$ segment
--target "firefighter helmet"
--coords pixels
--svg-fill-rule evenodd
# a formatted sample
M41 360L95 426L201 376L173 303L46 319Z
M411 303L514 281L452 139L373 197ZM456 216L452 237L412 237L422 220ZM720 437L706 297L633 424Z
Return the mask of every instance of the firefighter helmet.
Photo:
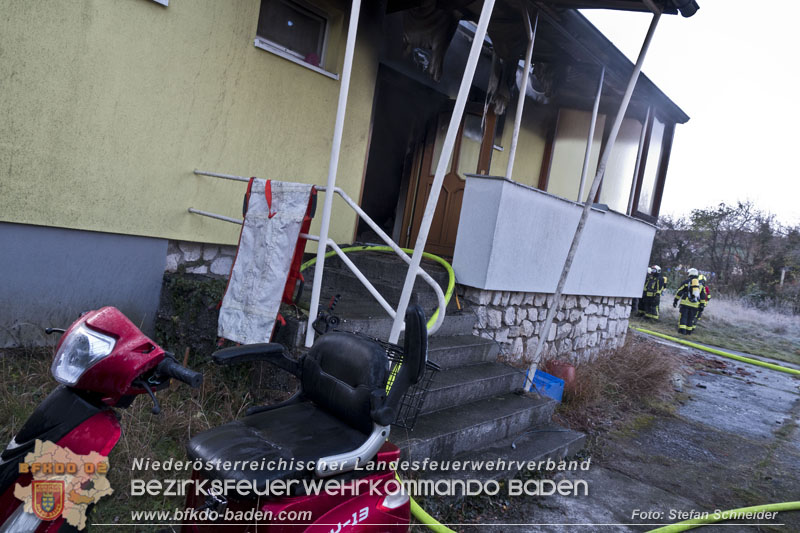
M688 275L691 276L698 276L699 274L697 269L695 268L692 268L688 269Z

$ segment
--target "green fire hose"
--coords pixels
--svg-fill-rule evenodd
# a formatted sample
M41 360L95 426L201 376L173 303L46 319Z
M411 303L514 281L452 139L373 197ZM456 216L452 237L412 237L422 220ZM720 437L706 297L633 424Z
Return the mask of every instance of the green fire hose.
M455 276L451 265L445 260L438 256L423 251L423 257L436 262L445 268L448 274L448 285L444 294L445 305L447 305L455 289ZM389 252L394 253L394 249L388 246L355 246L343 248L341 251L345 253L354 252L366 251ZM426 325L429 331L433 327L438 317L440 311L438 308L430 317ZM301 272L316 262L316 257L302 264L300 268ZM335 255L336 251L332 251L325 254L326 259ZM401 250L407 253L413 253L412 249L402 248Z
M789 368L779 365L758 360L733 354L717 349L674 337L668 335L653 331L631 326L631 329L668 340L717 355L742 362L759 366L795 375L800 375L800 370Z
M677 533L705 525L729 519L743 513L753 513L761 511L800 511L800 501L794 502L788 502L762 505L736 509L717 513L710 513L707 518L692 519L652 530L648 533ZM724 357L774 370L796 375L800 375L800 371L798 370L734 354L657 332L632 326L634 330Z

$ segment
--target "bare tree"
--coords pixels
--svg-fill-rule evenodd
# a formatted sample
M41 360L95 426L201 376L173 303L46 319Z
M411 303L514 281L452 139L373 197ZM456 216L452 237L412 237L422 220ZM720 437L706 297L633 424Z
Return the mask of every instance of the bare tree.
M661 218L652 253L652 261L668 268L686 268L690 266L712 273L712 282L718 289L745 297L760 305L779 303L789 304L795 312L800 312L800 226L792 227L782 226L772 214L759 210L750 202L738 202L734 205L722 204L704 209L695 209L687 219L667 217Z

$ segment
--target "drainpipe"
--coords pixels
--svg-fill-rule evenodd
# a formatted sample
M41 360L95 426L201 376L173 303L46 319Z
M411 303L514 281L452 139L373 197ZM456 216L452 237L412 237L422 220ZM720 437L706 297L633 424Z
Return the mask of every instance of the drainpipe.
M488 26L494 6L495 0L484 0L484 2L457 97L435 173L434 178L419 230L418 236L396 312L389 339L389 343L397 343L400 334L404 327L404 317L411 295L429 233L434 213L437 206L447 167L451 158L456 138L461 122L478 61L484 42Z
M528 11L526 9L526 16L529 40L527 48L523 70L523 77L519 93L514 125L511 143L509 151L509 156L506 173L506 178L511 180L518 140L527 88L528 84L535 39L538 27L539 16L537 11L536 17L533 29L531 31L530 19Z
M591 151L598 113L605 73L605 66L602 66L592 113L587 140L587 144L585 154L581 175L577 202L581 203L584 202L584 193L586 178L589 168Z
M603 178L606 166L617 137L650 44L660 18L661 13L651 0L644 0L654 14L627 86L609 136L608 142L603 150L589 194L589 198L595 197ZM562 293L576 252L582 236L589 213L592 207L592 202L585 202L581 215L554 294L552 303L549 309L541 331L531 365L527 374L525 387L528 391L532 385L533 376L554 318L560 306Z
M305 347L311 347L314 340L314 331L312 324L316 319L318 310L325 257L327 247L331 213L339 159L351 74L360 10L361 0L353 0L351 10L339 96L329 163L326 191L323 206L321 223L311 299L305 341Z
M630 190L627 214L630 215L633 213L633 203L640 170L643 157L646 134L652 114L652 108L648 107L646 116L642 128L640 136L639 143L631 188Z

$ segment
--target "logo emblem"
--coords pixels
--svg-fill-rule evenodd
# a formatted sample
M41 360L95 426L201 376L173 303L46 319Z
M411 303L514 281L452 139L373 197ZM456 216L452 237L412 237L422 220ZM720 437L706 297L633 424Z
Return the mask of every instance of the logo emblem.
M32 505L34 514L43 521L53 521L63 513L65 494L65 485L64 481L55 481L33 480L32 485L33 500Z

